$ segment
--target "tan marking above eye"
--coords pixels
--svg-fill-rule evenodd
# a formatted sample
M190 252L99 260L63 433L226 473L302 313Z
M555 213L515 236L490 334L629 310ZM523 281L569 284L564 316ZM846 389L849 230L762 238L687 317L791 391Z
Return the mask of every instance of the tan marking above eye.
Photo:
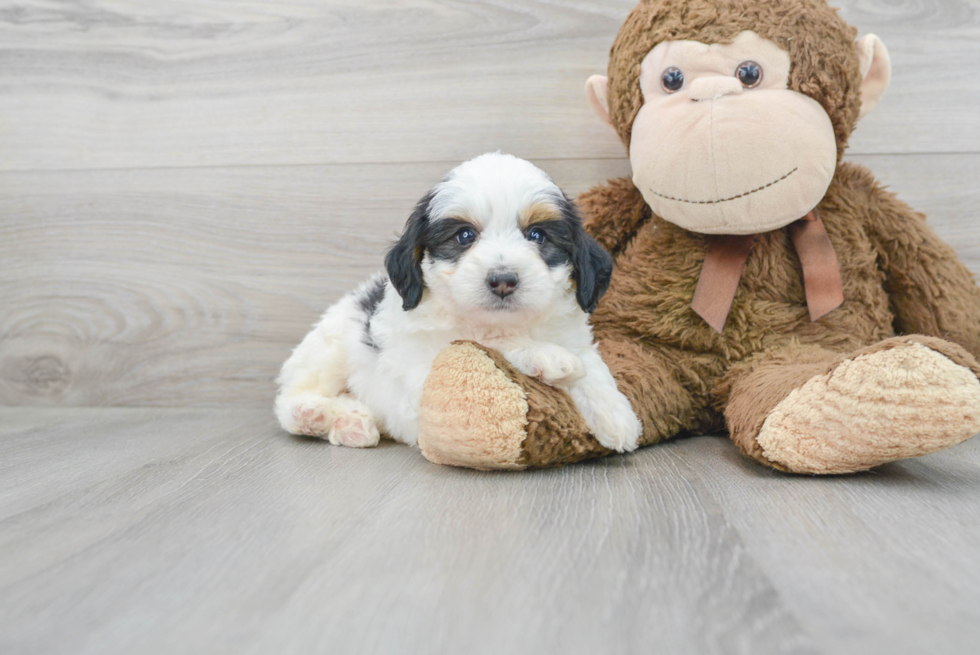
M560 210L556 207L548 203L535 203L523 209L520 214L520 225L525 228L535 223L559 220L561 216Z

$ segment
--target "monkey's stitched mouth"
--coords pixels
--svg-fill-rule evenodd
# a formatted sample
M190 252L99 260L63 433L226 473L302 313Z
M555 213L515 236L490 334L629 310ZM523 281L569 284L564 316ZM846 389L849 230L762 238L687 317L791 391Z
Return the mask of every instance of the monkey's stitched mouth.
M757 188L737 195L722 199L712 200L693 200L678 198L662 194L651 190L650 192L659 197L670 200L692 204L718 204L745 197L771 187L780 182L788 178L799 170L797 166L779 179Z

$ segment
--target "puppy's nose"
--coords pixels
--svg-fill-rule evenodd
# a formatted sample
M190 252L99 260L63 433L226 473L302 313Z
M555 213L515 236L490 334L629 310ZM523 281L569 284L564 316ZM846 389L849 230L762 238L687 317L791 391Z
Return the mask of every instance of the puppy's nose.
M487 279L487 284L493 293L501 298L505 298L513 293L519 285L519 280L516 274L508 272L494 272L489 275Z

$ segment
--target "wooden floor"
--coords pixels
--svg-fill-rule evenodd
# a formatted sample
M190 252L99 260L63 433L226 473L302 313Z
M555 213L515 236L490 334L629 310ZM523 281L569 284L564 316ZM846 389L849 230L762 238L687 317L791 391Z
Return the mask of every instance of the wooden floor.
M920 460L886 466L873 474L827 479L792 477L770 472L742 458L725 438L699 437L591 463L532 473L483 473L431 465L415 450L389 443L365 452L280 434L267 409L60 409L0 408L0 653L747 653L975 653L980 639L980 439Z
M481 473L431 466L417 451L389 444L365 453L290 437L275 427L270 409L276 369L325 307L380 267L382 253L418 198L455 163L498 148L534 160L571 194L630 171L616 135L589 113L581 88L589 74L604 72L610 43L635 0L85 0L0 2L0 653L664 653L980 653L980 441L864 475L826 479L787 477L746 462L724 438L697 438L558 470L516 474ZM834 0L849 23L884 38L895 64L892 88L854 134L847 158L868 166L951 242L974 272L980 268L980 0Z

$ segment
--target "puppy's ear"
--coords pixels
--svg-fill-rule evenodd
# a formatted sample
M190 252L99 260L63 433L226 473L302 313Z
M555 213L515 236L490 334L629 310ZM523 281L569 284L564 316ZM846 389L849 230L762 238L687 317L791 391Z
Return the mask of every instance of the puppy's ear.
M576 298L579 305L585 312L592 313L609 286L614 263L610 254L594 239L586 233L582 226L582 220L574 203L566 197L562 207L563 218L573 224L573 249L572 258L573 268L572 279L576 286Z
M407 311L416 308L421 301L424 285L421 263L424 251L423 244L423 236L428 220L428 207L432 196L431 192L419 201L407 222L402 236L391 248L385 258L385 265L390 281L403 300L403 309Z

